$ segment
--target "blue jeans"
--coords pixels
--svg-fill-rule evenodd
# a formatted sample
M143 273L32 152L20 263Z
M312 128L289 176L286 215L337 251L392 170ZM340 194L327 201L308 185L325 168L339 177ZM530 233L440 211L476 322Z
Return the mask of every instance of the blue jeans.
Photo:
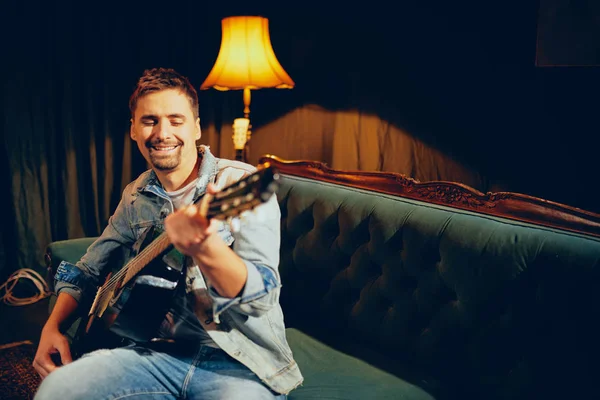
M46 377L42 382L35 397L36 400L77 399L95 400L132 398L149 399L242 399L246 400L259 399L287 399L286 395L278 395L263 384L257 376L242 364L227 355L224 351L206 346L200 346L199 350L187 355L131 346L119 349L94 351L67 365L59 368Z

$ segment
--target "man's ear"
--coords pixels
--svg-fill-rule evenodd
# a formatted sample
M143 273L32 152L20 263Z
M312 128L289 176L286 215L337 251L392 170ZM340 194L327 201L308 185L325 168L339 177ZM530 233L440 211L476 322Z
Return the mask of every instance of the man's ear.
M130 135L131 139L135 141L137 137L136 135L134 126L133 121L134 120L130 119Z
M198 117L196 120L195 126L196 124L196 135L195 139L198 140L201 138L201 133L200 120Z

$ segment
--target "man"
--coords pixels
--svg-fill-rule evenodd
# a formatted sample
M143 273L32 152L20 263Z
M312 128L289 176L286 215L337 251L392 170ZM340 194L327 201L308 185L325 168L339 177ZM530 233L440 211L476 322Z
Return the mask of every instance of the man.
M35 399L97 399L131 397L141 398L256 399L283 398L303 380L286 340L282 311L279 304L280 277L278 272L280 215L275 196L240 219L239 229L231 230L228 224L207 221L200 208L192 203L207 193L214 195L220 189L255 171L251 165L214 157L206 146L196 147L196 141L201 137L197 93L187 78L170 69L159 68L145 71L130 99L131 121L130 135L151 167L125 188L120 202L103 233L76 265L61 263L56 275L57 302L43 330L33 365L43 379ZM134 244L152 225L164 230L177 250L186 257L182 269L186 279L178 287L170 308L152 341L141 343L133 342L117 349L92 351L73 362L68 341L61 331L70 315L90 310L78 306L90 303L96 293L96 288L115 254L132 254ZM52 360L52 354L59 354L62 366L57 366Z

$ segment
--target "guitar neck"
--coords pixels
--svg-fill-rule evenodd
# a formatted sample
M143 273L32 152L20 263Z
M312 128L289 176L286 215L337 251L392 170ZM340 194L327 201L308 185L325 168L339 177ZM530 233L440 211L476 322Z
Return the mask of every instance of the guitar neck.
M121 285L125 285L147 265L154 259L169 248L171 244L167 234L163 232L145 248L122 269L122 271L126 271L126 275Z

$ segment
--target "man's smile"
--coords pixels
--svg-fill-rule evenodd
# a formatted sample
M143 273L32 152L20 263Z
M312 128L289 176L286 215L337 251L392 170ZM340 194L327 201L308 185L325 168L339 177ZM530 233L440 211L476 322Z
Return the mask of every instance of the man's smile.
M159 153L166 154L177 149L179 146L179 144L172 144L168 145L162 144L157 144L155 145L150 145L148 146L150 151L154 153Z

